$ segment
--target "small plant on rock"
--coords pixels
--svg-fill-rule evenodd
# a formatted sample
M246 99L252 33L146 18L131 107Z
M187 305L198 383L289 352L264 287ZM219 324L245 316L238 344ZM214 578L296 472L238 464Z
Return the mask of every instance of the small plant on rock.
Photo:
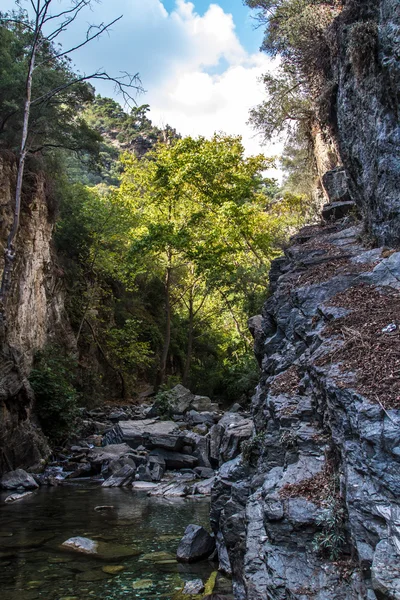
M337 497L331 496L326 501L326 508L323 513L317 521L317 524L322 527L321 531L315 535L313 542L313 550L319 554L332 560L337 560L342 554L346 539L345 536L345 512L342 501Z
M241 443L241 448L243 459L246 463L251 464L257 460L265 446L266 440L266 432L262 432L245 441Z
M154 406L158 416L163 420L167 420L171 418L174 413L173 407L176 399L175 393L171 390L161 389L155 397Z

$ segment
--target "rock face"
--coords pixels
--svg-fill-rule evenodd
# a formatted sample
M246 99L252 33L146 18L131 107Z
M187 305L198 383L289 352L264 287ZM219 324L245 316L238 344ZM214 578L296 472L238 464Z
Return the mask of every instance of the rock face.
M27 467L37 464L42 456L48 454L48 447L32 415L33 395L27 380L34 353L45 345L50 336L60 335L68 343L73 341L64 309L64 291L60 272L55 265L51 242L54 225L53 215L50 209L46 182L40 173L28 173L22 200L20 227L16 242L17 251L11 287L6 300L5 313L7 328L0 331L0 473L19 466ZM1 210L0 229L0 272L3 267L3 249L12 224L14 184L16 173L16 162L10 156L0 155L0 206Z
M395 380L390 375L399 333L396 302L400 300L400 252L364 249L359 242L361 227L337 223L333 226L306 228L295 237L284 259L278 259L272 266L272 294L264 307L261 333L257 333L256 346L262 373L252 404L255 435L245 448L245 452L221 466L212 491L211 519L222 569L232 572L236 599L251 600L271 599L368 600L400 598L398 568L400 561L400 404Z
M331 35L333 63L335 97L332 102L336 107L337 118L334 125L337 135L341 158L346 171L351 196L362 210L368 231L382 244L396 243L400 237L400 205L398 201L398 191L400 187L400 159L398 151L400 143L399 99L400 81L400 10L398 0L347 0L342 13L334 24Z
M185 533L178 547L177 554L177 560L184 562L194 562L206 558L211 555L215 548L215 539L201 526L191 524L186 528Z

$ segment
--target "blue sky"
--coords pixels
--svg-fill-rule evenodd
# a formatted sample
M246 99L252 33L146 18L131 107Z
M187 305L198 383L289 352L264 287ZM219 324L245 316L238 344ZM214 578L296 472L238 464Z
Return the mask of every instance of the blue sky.
M261 150L268 154L270 149L260 148L260 139L247 124L249 110L265 98L264 91L259 79L264 72L275 68L273 61L259 51L263 31L256 30L248 8L242 5L242 0L193 0L105 0L93 4L93 10L81 13L79 21L65 33L61 41L66 49L84 37L88 23L108 22L120 14L124 15L108 34L70 55L79 71L87 74L103 68L114 76L123 71L140 74L146 93L136 98L139 104L149 104L151 108L150 116L157 125L171 125L184 135L201 135L210 136L216 131L242 135L247 153L255 154ZM115 96L114 88L102 82L96 87L101 94ZM55 9L68 6L71 0L54 0ZM2 0L3 10L15 7L15 0ZM29 7L29 0L22 0L23 5Z

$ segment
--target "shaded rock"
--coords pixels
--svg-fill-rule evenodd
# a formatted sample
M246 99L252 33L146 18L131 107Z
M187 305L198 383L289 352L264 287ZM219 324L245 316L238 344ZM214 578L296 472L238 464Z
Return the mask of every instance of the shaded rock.
M178 547L177 554L177 560L184 562L193 562L204 559L211 555L215 548L215 538L210 535L203 527L192 524L186 528L185 533Z
M205 587L203 582L201 579L197 579L192 581L186 582L186 583L183 589L183 594L190 595L196 595L201 593L205 591Z
M198 460L195 456L182 454L178 452L172 452L165 450L158 449L152 451L150 456L156 456L163 459L167 468L170 469L178 469L178 470L187 468L191 469L198 465Z
M153 480L151 472L148 466L142 465L141 464L138 468L137 472L136 479L143 481L150 482Z
M0 488L8 490L16 490L20 488L27 489L35 489L40 488L38 484L32 476L22 469L17 469L3 475L0 480Z
M329 198L330 203L341 202L349 202L353 199L350 197L346 171L341 167L328 171L323 175L322 180L324 188Z
M327 221L332 221L339 220L343 218L356 210L356 206L355 202L349 201L345 202L336 202L324 205L322 212L322 217Z
M214 470L210 468L199 466L194 469L196 475L204 479L208 479L214 476L215 474Z

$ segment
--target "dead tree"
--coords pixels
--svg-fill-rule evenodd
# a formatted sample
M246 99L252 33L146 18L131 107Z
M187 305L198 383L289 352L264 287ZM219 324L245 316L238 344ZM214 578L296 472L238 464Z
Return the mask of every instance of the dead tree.
M43 104L70 87L84 81L107 80L114 83L118 92L122 94L126 104L132 103L136 104L133 94L142 90L138 74L133 76L125 72L119 77L114 77L103 71L80 75L54 89L49 90L37 98L32 98L32 86L35 75L35 70L42 65L37 63L37 58L43 44L53 44L60 34L66 30L77 19L79 14L83 9L92 5L95 0L70 0L69 4L63 9L58 2L55 12L51 11L52 5L56 5L55 0L29 0L32 20L20 13L19 18L5 16L2 21L6 23L16 23L26 28L30 31L32 38L28 56L28 62L25 91L22 134L19 148L15 203L13 222L4 253L4 267L0 290L0 318L3 322L5 318L4 312L6 297L11 284L11 280L16 253L15 242L19 227L21 204L21 196L26 158L29 152L29 138L30 116L32 106ZM53 54L50 60L55 60L67 57L73 52L86 45L110 29L115 23L121 19L122 15L109 22L96 25L90 25L83 40L74 46ZM50 33L45 33L44 29L50 29Z

